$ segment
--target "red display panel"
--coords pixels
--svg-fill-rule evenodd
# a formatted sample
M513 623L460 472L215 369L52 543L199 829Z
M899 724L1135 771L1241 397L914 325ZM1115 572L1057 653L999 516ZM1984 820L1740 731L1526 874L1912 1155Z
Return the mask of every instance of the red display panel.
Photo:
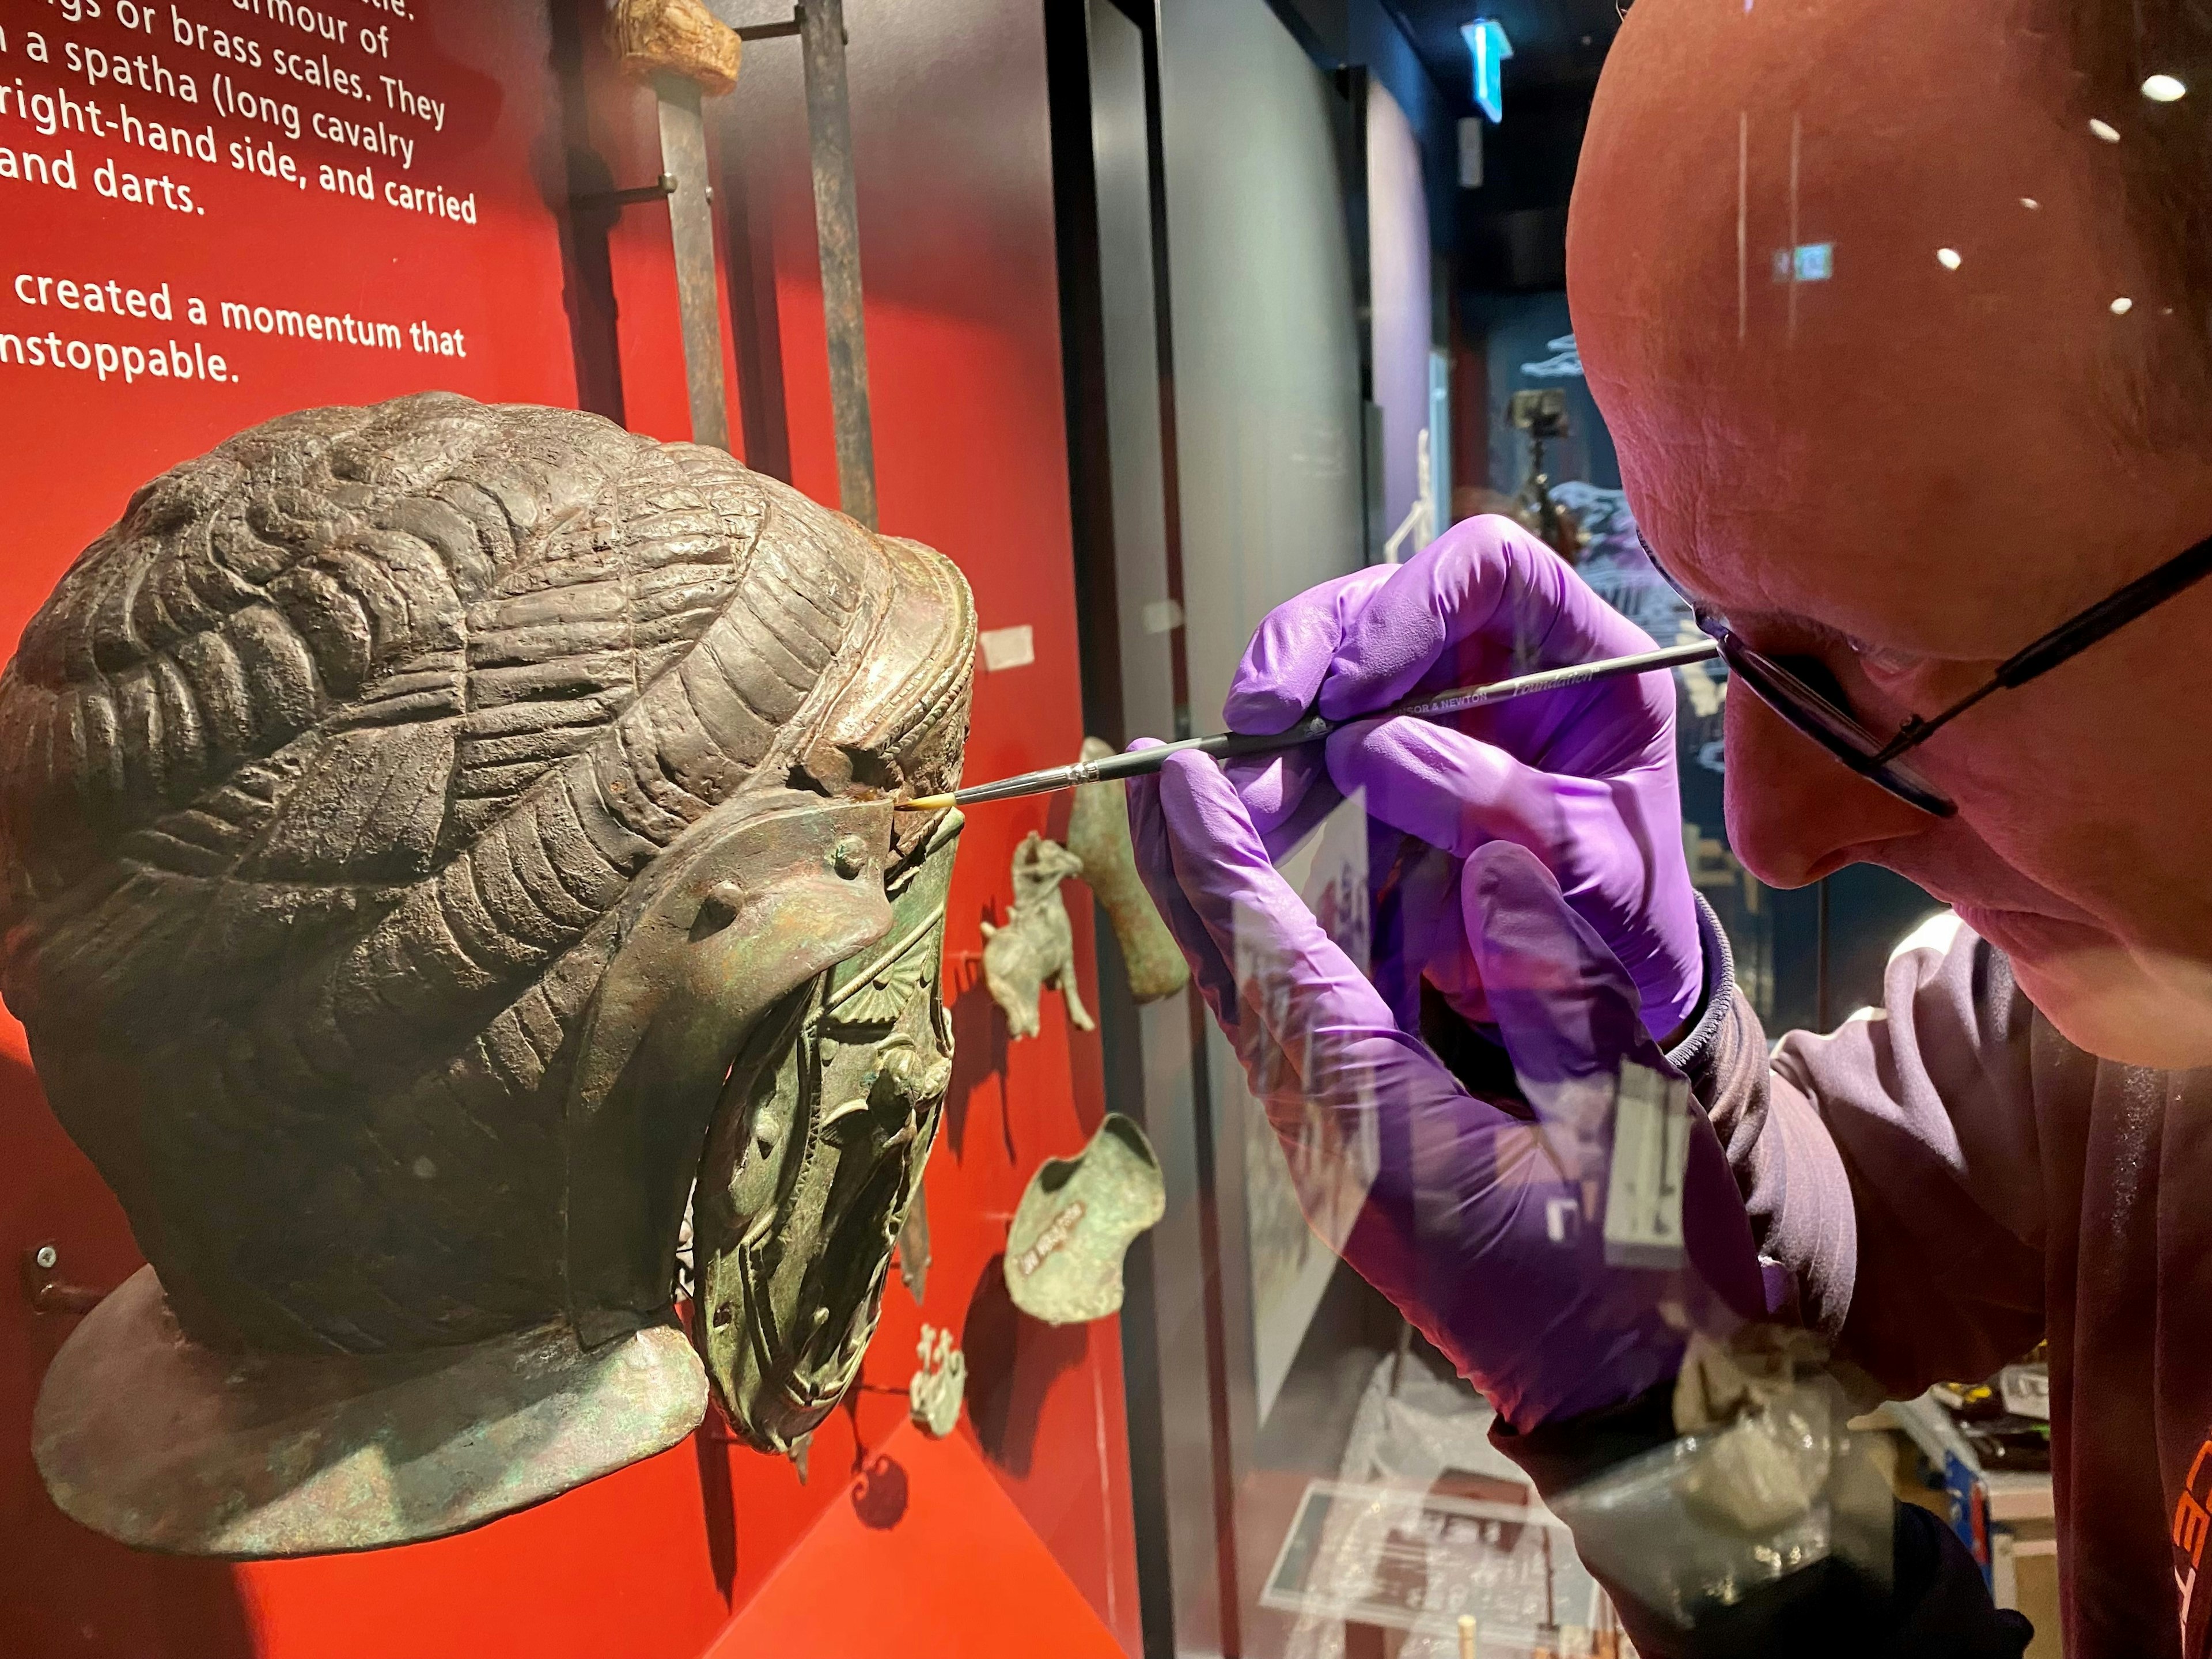
M0 452L6 455L14 537L0 585L0 644L8 647L67 559L113 519L137 484L247 425L305 404L368 402L434 386L485 398L573 404L576 399L559 222L548 207L565 195L544 15L518 4L422 7L410 0L0 0Z
M963 1437L933 1443L911 1427L902 1427L872 1458L850 1503L830 1506L804 1541L717 1641L706 1659L749 1659L757 1655L836 1654L842 1659L1116 1659L1119 1644Z
M859 221L882 528L935 546L957 562L974 590L983 629L1030 628L1033 660L978 676L965 775L976 780L1074 758L1082 736L1042 15L1024 0L846 0ZM1000 1264L1008 1220L1036 1164L1080 1149L1104 1111L1097 1041L1071 1028L1049 993L1042 1035L1013 1044L981 981L981 921L1005 916L1013 850L1028 830L1051 828L1053 803L1031 799L971 812L951 895L945 968L958 1044L953 1092L927 1178L936 1255L923 1308L895 1283L859 1389L815 1436L809 1483L738 1447L701 1454L708 1498L728 1492L714 1522L716 1570L732 1607L744 1608L788 1559L832 1546L824 1513L856 1498L876 1449L901 1422L919 1325L951 1328L970 1357L970 1409L962 1428L1096 1612L1131 1652L1140 1645L1118 1333L1114 1322L1056 1330L1018 1316L1003 1294ZM834 505L837 489L799 50L788 38L749 44L736 93L708 106L721 234L732 434L765 437L744 459ZM631 428L678 438L688 430L665 214L633 206L604 234L611 330L619 340L621 412ZM653 176L659 159L651 96L617 77L597 36L598 0L575 0L586 137L608 182L623 185ZM1088 898L1069 887L1085 996L1095 1007ZM779 8L763 0L745 16L771 21Z
M665 210L644 203L607 220L565 211L571 188L648 183L659 168L652 95L615 77L598 40L602 0L478 0L432 9L415 0L0 1L0 481L15 531L0 580L0 649L138 483L246 425L290 409L442 386L487 399L589 404L660 438L689 436ZM980 981L980 921L1005 914L1012 848L1047 808L1019 802L970 818L945 945L960 1052L945 1129L928 1171L936 1257L922 1308L895 1281L861 1388L815 1437L810 1478L704 1431L690 1444L470 1535L371 1555L233 1566L135 1555L66 1522L43 1495L27 1453L31 1401L71 1320L0 1301L0 1653L167 1659L660 1656L806 1650L805 1585L880 1572L893 1555L982 1613L1011 1563L1048 1554L1060 1576L1008 1618L1135 1651L1137 1599L1115 1324L1051 1329L1015 1314L998 1276L1008 1218L1036 1163L1079 1148L1103 1111L1097 1048L1048 996L1045 1034L1013 1045ZM960 562L987 628L1030 627L1034 660L979 677L968 771L973 778L1073 758L1081 738L1041 14L1013 0L847 0L883 527L931 543ZM771 320L745 376L731 337L732 429L775 434L748 459L836 501L797 42L752 45L738 92L712 118L744 172L717 176L731 318ZM0 1040L0 1249L55 1242L70 1282L112 1285L138 1262L118 1209L45 1109L10 1021ZM953 1447L931 1447L900 1427L922 1321L952 1328L970 1358L969 1409ZM984 1480L1003 1491L987 1548L947 1549L943 1526ZM915 1479L912 1515L883 1506L884 1458ZM1085 994L1094 1007L1086 899L1071 887Z

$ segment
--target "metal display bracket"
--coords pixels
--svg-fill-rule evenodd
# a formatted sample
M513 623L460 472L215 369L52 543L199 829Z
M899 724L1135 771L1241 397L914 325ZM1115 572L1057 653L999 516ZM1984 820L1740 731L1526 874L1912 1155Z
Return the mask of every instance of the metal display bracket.
M571 195L568 199L572 209L586 211L612 210L617 211L629 205L661 199L672 196L678 188L677 180L664 172L654 184Z

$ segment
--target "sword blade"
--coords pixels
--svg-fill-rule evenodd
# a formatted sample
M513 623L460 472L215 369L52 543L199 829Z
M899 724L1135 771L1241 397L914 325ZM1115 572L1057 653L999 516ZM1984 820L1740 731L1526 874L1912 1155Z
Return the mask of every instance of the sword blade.
M668 198L685 378L693 442L730 450L712 204L709 198L705 126L698 85L677 76L661 76L655 79L664 171L677 183L674 193Z

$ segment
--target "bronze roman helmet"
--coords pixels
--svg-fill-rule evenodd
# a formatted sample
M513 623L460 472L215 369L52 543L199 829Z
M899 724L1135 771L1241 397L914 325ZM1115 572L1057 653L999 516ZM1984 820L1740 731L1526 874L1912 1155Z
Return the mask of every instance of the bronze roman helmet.
M672 1445L701 1420L709 1374L741 1435L781 1451L825 1415L855 1375L950 1079L950 1030L939 992L939 939L958 817L894 809L955 785L966 727L975 618L965 582L939 554L867 530L712 450L639 438L591 415L427 394L368 408L313 410L258 426L150 483L60 580L0 682L0 854L6 868L4 986L55 1111L120 1198L149 1265L88 1316L48 1370L33 1425L38 1465L62 1509L128 1544L240 1558L373 1547L458 1531ZM672 1304L686 1200L695 1211L696 1353Z

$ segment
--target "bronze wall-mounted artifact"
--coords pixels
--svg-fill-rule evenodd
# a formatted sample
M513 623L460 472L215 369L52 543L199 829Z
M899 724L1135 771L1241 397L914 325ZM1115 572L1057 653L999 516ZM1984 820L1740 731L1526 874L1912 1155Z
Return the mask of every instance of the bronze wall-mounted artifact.
M957 1425L964 1396L966 1359L954 1343L954 1334L949 1328L937 1329L926 1323L921 1326L917 1349L919 1367L909 1377L909 1419L931 1438L942 1439L951 1434Z
M1123 1258L1131 1242L1164 1215L1164 1182L1157 1156L1139 1125L1121 1114L1109 1112L1085 1148L1073 1158L1047 1158L1032 1176L1011 1224L1003 1270L1010 1297L1018 1309L1051 1324L1085 1322L1118 1312L1124 1298Z
M933 1138L951 1065L936 945L958 815L895 812L896 800L952 787L965 736L975 617L964 582L939 555L871 532L708 448L653 442L586 414L427 394L370 408L313 410L261 425L153 482L62 578L0 682L1 981L57 1115L118 1194L150 1265L88 1316L49 1369L33 1428L40 1469L64 1511L131 1545L240 1558L374 1547L460 1530L672 1445L700 1420L708 1374L747 1440L781 1449L824 1413L874 1326L894 1237ZM671 1309L678 1231L696 1177L701 1363Z
M1182 990L1190 979L1188 963L1152 903L1136 870L1123 783L1116 778L1078 786L1071 808L1067 847L1082 862L1081 877L1107 915L1121 952L1133 998L1140 1004L1158 1000ZM1080 757L1086 761L1103 758L1115 752L1103 739L1086 736Z
M917 1306L923 1305L933 1255L926 1185L917 1182L896 1243L896 1251L901 1279Z
M1082 861L1065 848L1032 830L1018 848L1011 867L1015 898L1004 924L982 923L984 975L988 991L1006 1015L1012 1039L1036 1036L1041 1029L1040 1003L1042 990L1050 986L1062 992L1071 1021L1082 1031L1096 1026L1082 1003L1074 975L1073 934L1059 887L1066 878L1083 874Z

